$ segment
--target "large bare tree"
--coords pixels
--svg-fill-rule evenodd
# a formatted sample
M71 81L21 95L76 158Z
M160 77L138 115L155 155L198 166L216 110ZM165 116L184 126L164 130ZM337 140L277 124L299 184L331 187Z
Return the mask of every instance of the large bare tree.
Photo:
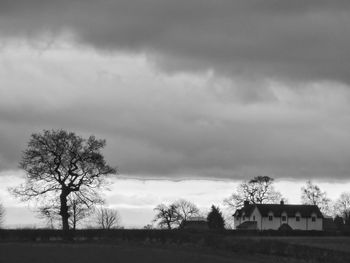
M99 196L97 189L103 186L105 180L105 176L116 173L116 169L107 165L101 150L106 144L105 140L96 139L93 135L86 139L72 132L68 132L64 130L45 130L41 133L32 134L27 148L23 153L20 166L26 173L26 180L24 184L12 189L12 192L24 200L29 200L34 199L39 200L47 197L58 196L59 198L61 220L64 233L67 233L69 229L69 209L68 202L69 196L73 193L78 193L84 201L88 203L95 202L90 196Z
M274 203L279 202L282 198L282 194L274 189L273 183L274 179L268 176L258 176L246 182L241 183L237 188L235 192L228 198L224 200L224 204L231 208L236 209L243 206L244 201L248 201L253 204Z

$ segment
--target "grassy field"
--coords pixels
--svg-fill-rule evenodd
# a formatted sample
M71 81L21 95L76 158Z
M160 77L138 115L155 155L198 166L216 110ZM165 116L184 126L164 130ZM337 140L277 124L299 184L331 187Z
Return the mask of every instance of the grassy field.
M277 241L291 244L296 245L301 245L305 246L310 247L325 249L350 253L350 236L333 236L311 237L293 236L285 237L281 236L279 237L235 237L235 239L244 240L251 240L264 242L265 241Z
M221 254L203 250L195 249L167 248L160 248L130 245L82 244L39 243L0 243L0 263L54 263L58 262L71 263L93 263L97 262L110 263L122 262L123 263L136 263L140 262L145 263L180 263L178 262L187 263L226 263L230 262L241 263L272 263L276 262L295 263L301 263L301 260L289 259L280 257L263 255L246 255L238 253L231 253Z
M145 263L150 262L154 263L161 262L171 263L180 262L199 262L203 263L210 262L244 262L251 263L255 262L266 263L282 262L297 263L306 262L339 263L350 262L350 236L279 236L239 235L235 232L220 233L214 232L188 232L184 231L128 230L104 231L97 230L78 231L74 237L75 242L63 243L59 231L35 230L5 230L0 233L0 263L11 262L18 262L22 263L31 262L63 262L67 263L92 262L140 262Z
M287 237L280 237L279 240L288 242L288 243L307 246L338 251L349 252L350 254L350 237Z

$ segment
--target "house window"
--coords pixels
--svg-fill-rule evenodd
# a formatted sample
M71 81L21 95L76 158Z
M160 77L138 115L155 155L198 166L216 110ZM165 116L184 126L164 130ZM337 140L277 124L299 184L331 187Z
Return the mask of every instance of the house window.
M269 221L272 221L273 220L273 216L271 215L268 216Z
M314 216L312 216L311 220L312 218L312 222L315 222L316 221L316 217Z
M282 216L282 220L284 223L287 219L286 216Z
M253 221L255 221L255 216L253 216Z
M296 221L299 222L300 220L300 216L296 216Z

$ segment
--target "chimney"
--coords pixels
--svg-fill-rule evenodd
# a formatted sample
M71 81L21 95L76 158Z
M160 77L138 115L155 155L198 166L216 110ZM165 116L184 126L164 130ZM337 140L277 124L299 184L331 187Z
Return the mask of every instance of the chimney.
M249 205L249 201L247 200L245 201L244 202L244 207L247 207Z
M284 201L283 198L280 202L281 205L284 205Z

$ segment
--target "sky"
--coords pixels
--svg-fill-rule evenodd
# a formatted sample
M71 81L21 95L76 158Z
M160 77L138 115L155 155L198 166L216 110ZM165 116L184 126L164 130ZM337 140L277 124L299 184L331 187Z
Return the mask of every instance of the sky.
M19 183L24 173L18 169L18 163L31 134L46 129L66 129L85 136L93 135L108 140L104 153L108 163L119 168L120 173L115 180L115 189L107 194L109 205L123 210L125 225L145 225L153 215L152 207L161 202L167 202L183 196L196 201L200 206L208 207L213 203L219 203L232 192L237 183L259 175L267 175L276 179L279 190L295 202L299 202L300 186L310 179L321 184L334 199L349 184L350 156L350 27L350 2L345 0L309 0L305 1L273 0L176 0L102 0L98 1L84 0L0 0L0 182L0 199L9 209L6 222L12 222L26 213L19 202L8 195L5 185ZM201 198L190 191L205 193ZM16 225L27 223L16 220Z

